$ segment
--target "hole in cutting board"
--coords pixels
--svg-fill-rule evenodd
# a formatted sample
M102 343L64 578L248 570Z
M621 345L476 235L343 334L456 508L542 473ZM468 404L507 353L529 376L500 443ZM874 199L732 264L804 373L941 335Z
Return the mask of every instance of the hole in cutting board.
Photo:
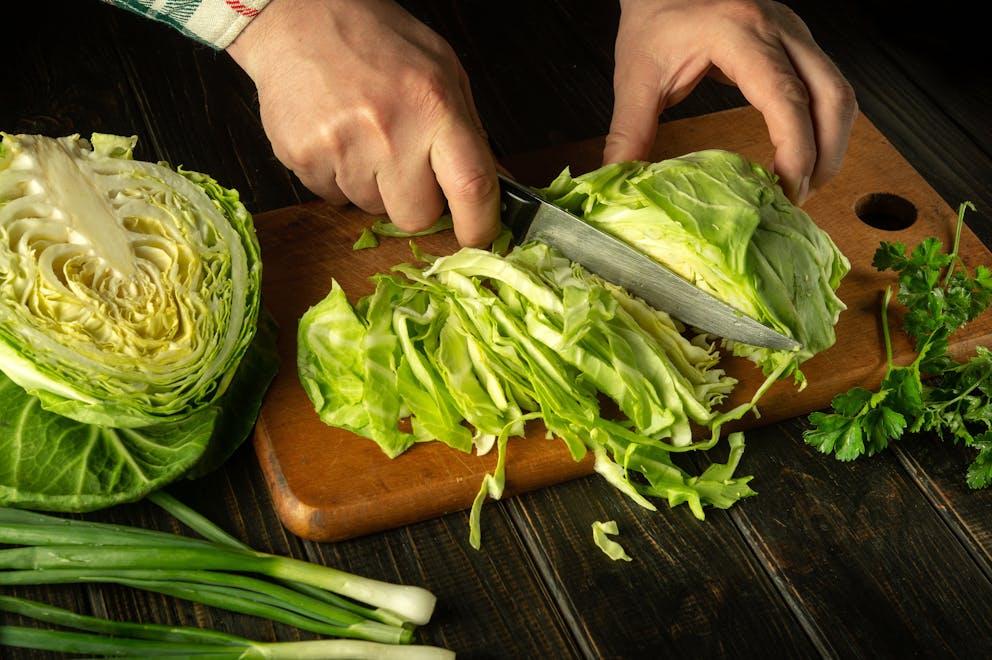
M881 230L894 231L906 229L912 225L917 219L917 210L914 204L899 195L888 193L870 193L859 199L855 204L854 209L857 215L864 223Z

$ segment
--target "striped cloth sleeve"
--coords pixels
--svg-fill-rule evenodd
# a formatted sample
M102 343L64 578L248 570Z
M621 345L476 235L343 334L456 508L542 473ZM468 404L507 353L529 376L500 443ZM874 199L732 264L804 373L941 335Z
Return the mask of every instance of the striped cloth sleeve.
M218 50L226 48L255 16L268 4L269 0L103 0L108 3L167 24L199 42Z

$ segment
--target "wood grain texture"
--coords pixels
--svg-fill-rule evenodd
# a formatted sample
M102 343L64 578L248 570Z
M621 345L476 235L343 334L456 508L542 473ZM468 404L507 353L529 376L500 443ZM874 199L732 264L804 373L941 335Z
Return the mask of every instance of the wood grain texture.
M696 520L684 506L670 511L663 503L658 511L649 511L621 496L598 475L562 483L551 489L522 494L508 503L534 555L543 559L548 583L557 586L559 607L577 622L574 631L589 658L766 657L767 649L776 649L781 657L814 657L816 649L773 582L757 561L726 511L710 510L705 521ZM619 533L615 538L632 558L631 562L613 561L601 552L590 552L593 521L617 520ZM618 589L637 596L621 603L604 596Z
M256 219L265 261L265 302L280 323L283 366L269 393L256 429L255 445L280 515L292 532L313 540L330 541L358 536L468 508L485 474L493 469L496 456L465 454L436 443L419 444L390 461L373 443L320 422L297 379L295 329L302 312L325 296L335 278L353 301L371 291L370 276L413 258L404 239L384 240L376 250L353 251L352 244L373 219L356 209L313 204L267 212ZM877 386L885 370L885 356L878 318L881 292L892 279L871 267L871 258L880 240L900 240L912 246L926 236L937 236L951 244L956 215L862 115L858 122L845 167L837 178L807 204L807 211L832 237L853 264L838 293L848 306L837 324L837 344L803 365L810 386L799 392L790 380L774 384L760 402L761 419L751 416L727 428L749 428L786 419L825 407L834 395L856 385ZM733 149L764 163L771 152L760 115L748 107L665 124L652 157L657 160L705 147ZM591 460L575 463L562 442L545 440L541 424L530 425L527 440L511 440L507 462L507 495L561 482L591 472ZM602 141L590 140L504 160L519 180L543 186L568 164L577 174L596 166ZM907 200L917 210L916 222L901 231L880 230L860 221L855 210L860 200L879 192ZM749 361L726 357L724 368L741 382L726 404L730 407L749 400L764 379ZM956 350L967 351L992 337L992 319L985 317L956 338ZM989 263L989 251L968 231L960 249L966 263ZM446 254L457 248L450 232L419 241L430 254ZM908 361L913 348L900 332L893 344L897 361Z
M756 475L752 485L760 494L730 511L749 543L827 657L946 657L951 648L955 657L986 657L992 648L987 619L971 605L992 598L988 566L970 556L971 542L956 537L953 526L941 524L942 512L906 477L896 451L849 463L825 459L803 441L804 420L796 419L750 433L743 469ZM992 502L992 492L974 492L968 499L987 513ZM964 485L959 473L954 482Z

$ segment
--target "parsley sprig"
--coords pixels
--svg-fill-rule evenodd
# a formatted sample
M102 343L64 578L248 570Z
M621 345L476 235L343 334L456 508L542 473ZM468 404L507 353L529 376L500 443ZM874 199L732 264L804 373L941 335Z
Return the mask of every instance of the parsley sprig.
M814 412L808 417L812 427L803 434L809 444L844 461L880 452L907 433L930 432L974 448L979 452L967 471L966 480L971 489L992 485L992 350L978 345L974 357L959 363L948 352L952 334L984 312L992 303L992 271L980 264L972 275L957 255L965 211L975 206L967 201L959 209L953 248L948 253L938 238L928 237L909 253L901 242L881 242L871 264L880 271L893 270L898 276L897 301L906 307L902 328L915 341L916 357L909 365L894 365L887 313L892 297L892 287L887 287L883 295L881 318L888 368L877 392L858 386L833 398L831 412Z

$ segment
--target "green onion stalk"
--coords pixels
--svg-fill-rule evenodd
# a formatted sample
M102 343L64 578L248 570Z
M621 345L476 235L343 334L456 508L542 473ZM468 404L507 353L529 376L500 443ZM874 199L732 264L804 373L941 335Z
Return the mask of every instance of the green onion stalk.
M0 508L0 544L11 546L0 550L0 586L113 583L284 623L331 639L285 643L261 643L210 631L182 630L167 639L150 638L135 624L95 620L20 599L1 597L0 608L64 626L81 628L81 633L9 626L0 627L0 644L75 653L130 654L147 658L158 653L214 657L415 657L434 658L451 657L445 650L411 644L414 628L430 621L437 598L424 588L378 581L325 566L253 550L161 490L149 498L201 535L203 539L115 524L61 518L20 509ZM161 627L151 626L148 634L163 634ZM410 655L394 655L407 650Z
M366 640L340 639L321 639L291 642L260 642L225 633L189 627L115 621L79 614L61 608L16 597L0 595L0 610L72 630L49 629L21 626L0 625L0 645L75 654L100 655L128 658L190 657L200 659L287 659L291 660L347 658L351 659L450 660L455 655L447 650L429 646L385 644Z

